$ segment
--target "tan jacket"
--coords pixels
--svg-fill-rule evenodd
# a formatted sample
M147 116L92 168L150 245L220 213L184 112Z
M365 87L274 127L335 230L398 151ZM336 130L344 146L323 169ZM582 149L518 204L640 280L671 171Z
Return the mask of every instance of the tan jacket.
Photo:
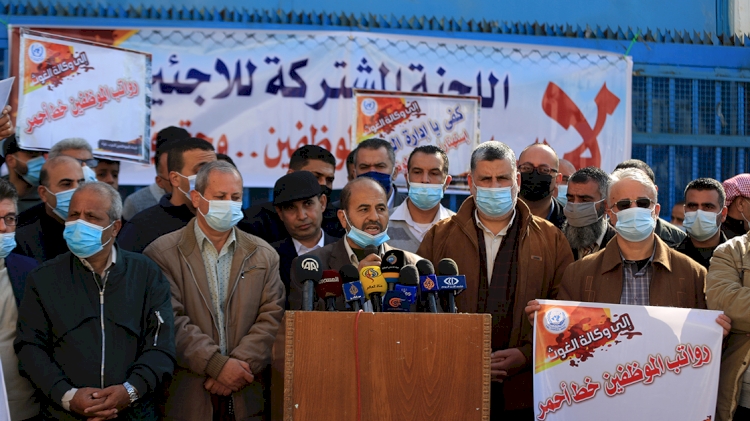
M730 239L717 247L712 257L706 281L706 293L708 308L723 311L732 321L732 329L725 341L725 347L722 354L716 420L732 420L737 407L742 387L742 379L750 361L750 338L746 335L750 333L750 314L747 310L750 306L750 239L747 234Z
M246 361L255 377L255 381L233 395L235 415L238 421L260 419L264 407L262 378L263 372L271 363L271 349L284 312L285 290L279 275L279 258L274 249L263 240L234 228L236 243L229 280L229 289L225 312L226 336L228 357L219 354L219 333L210 299L210 291L202 256L194 232L195 218L184 228L161 237L147 247L144 254L154 260L163 270L171 285L172 301L175 318L175 339L177 355L177 367L170 387L165 419L180 420L210 420L212 412L210 393L202 386L207 377L216 378L229 357Z
M659 306L706 309L704 290L706 271L702 266L685 255L670 248L659 237L655 236L654 271L649 290L650 306ZM571 264L565 272L557 299L562 300L619 304L621 299L623 286L622 261L616 235L604 249Z
M539 298L548 299L555 298L557 289L565 269L573 260L570 246L561 231L549 222L531 214L527 206L519 200L516 207L516 222L521 224L521 232L516 292L513 311L513 324L510 340L510 348L519 347L526 357L529 367L531 363L531 326L526 317L524 309L528 301ZM480 273L480 261L477 231L474 217L475 205L474 198L470 196L464 201L457 214L436 224L426 235L417 251L418 255L437 264L442 258L451 258L456 262L460 273L466 275L467 289L456 297L456 306L460 312L477 313ZM524 370L519 374L507 380L504 387L505 391L506 409L529 408L532 404L531 370Z

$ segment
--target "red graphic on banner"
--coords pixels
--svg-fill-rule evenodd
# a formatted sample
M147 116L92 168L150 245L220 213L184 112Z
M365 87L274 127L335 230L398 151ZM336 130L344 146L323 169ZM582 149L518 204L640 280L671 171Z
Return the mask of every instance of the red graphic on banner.
M590 166L601 167L601 154L597 139L605 124L607 115L612 115L621 101L618 97L608 90L605 83L600 90L595 99L597 107L597 117L593 128L573 100L555 83L549 82L542 101L542 107L545 113L567 130L572 127L580 134L583 140L581 144L573 150L564 154L564 159L569 160L577 169ZM581 156L588 149L592 157L586 158Z
M288 167L288 161L296 150L305 145L317 145L333 153L336 158L337 162L336 170L340 170L344 165L350 151L349 146L349 139L342 137L337 140L335 150L332 149L332 144L328 137L316 140L319 130L324 136L329 129L324 125L319 129L313 125L309 126L309 137L305 133L295 144L289 136L285 141L278 137L275 143L275 149L270 141L266 146L264 152L264 163L267 168L275 168L279 166L283 168ZM299 120L295 127L299 130L303 130L304 126ZM271 126L269 133L274 134L276 130ZM351 125L347 132L349 138L351 138ZM285 153L287 158L287 162L282 163Z

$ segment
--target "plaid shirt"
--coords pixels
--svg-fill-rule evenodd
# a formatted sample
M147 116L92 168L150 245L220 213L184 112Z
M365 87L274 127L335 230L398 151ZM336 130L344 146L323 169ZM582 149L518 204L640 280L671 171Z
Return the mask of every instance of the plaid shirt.
M654 252L646 264L639 272L636 261L625 260L621 255L623 266L623 287L620 304L633 305L650 305L649 293L650 285L654 273L653 264Z

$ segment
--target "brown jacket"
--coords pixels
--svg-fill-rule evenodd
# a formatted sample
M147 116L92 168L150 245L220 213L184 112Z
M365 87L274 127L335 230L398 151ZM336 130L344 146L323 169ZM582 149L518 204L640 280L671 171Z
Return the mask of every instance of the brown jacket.
M165 420L208 420L213 416L210 395L203 385L207 377L216 378L229 357L247 362L256 380L233 395L236 420L260 420L264 409L262 373L271 363L271 349L284 312L285 290L279 276L279 257L272 247L259 238L234 228L236 243L229 279L229 291L225 311L226 336L228 357L219 354L219 334L210 299L209 285L203 260L194 232L195 218L184 228L161 237L145 248L144 254L154 260L164 272L171 285L172 301L175 318L175 339L177 355L177 367L170 387Z
M655 249L653 261L654 269L649 291L650 306L659 306L706 309L704 290L706 271L702 266L683 254L669 248L659 237L655 237ZM621 300L623 285L622 260L616 235L604 249L571 264L565 272L557 299L562 300L618 304Z
M706 293L708 308L714 310L722 310L732 321L732 329L725 341L725 347L722 353L716 419L720 421L731 421L737 408L742 388L743 376L750 363L750 326L750 315L748 311L750 304L750 236L742 235L733 238L717 247L711 260L706 282Z
M570 246L561 231L546 220L532 215L526 205L519 200L516 206L515 223L520 223L521 235L519 247L519 265L513 313L513 325L510 338L510 347L519 347L526 357L528 366L531 367L531 326L526 317L524 309L528 301L539 298L548 299L555 298L558 286L565 269L573 260ZM436 224L425 236L417 254L435 263L444 258L451 258L456 262L460 273L466 275L467 289L456 297L456 305L459 311L473 313L477 312L480 274L480 260L476 224L474 217L475 205L474 198L470 196L464 201L457 214ZM527 369L504 382L506 409L529 408L532 404L531 371Z

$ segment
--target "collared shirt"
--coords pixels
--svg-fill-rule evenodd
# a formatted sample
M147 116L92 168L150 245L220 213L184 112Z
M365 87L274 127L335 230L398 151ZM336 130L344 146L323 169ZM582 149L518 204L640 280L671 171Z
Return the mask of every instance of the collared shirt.
M408 226L410 231L419 241L423 240L425 235L430 228L438 222L444 219L450 218L454 213L439 204L439 208L432 222L424 224L414 222L408 207L407 201L411 200L407 198L402 204L395 208L389 218L392 221L404 221Z
M99 275L102 276L108 271L108 269L116 263L117 251L114 245L111 249L111 258L103 270ZM86 268L95 273L95 270L91 264L85 259L81 258L81 261Z
M227 355L226 331L225 326L225 305L228 291L229 279L232 261L236 246L236 238L234 228L231 231L226 241L221 250L217 252L216 248L203 232L200 228L197 222L194 225L194 230L197 242L200 248L207 276L213 309L216 316L219 328L220 344L220 350L222 355Z
M495 259L509 227L513 224L516 215L516 211L514 207L512 217L506 226L497 234L492 233L479 219L477 209L474 213L474 217L477 226L481 228L483 232L486 249L487 279L488 285L490 285L494 266Z
M645 265L639 271L637 262L633 261L627 260L621 255L623 266L623 287L620 304L633 305L650 305L650 283L653 277L654 270L653 265L653 260L656 247Z
M349 244L348 240L346 239L344 240L345 248L350 259L350 263L356 267L359 265L359 260L358 258ZM378 253L381 257L384 254L383 247L382 245L378 247Z
M309 248L304 245L296 239L292 238L293 243L298 256L300 256L308 253L324 246L324 234L321 229L320 235L321 233L320 238L318 242L313 247Z

